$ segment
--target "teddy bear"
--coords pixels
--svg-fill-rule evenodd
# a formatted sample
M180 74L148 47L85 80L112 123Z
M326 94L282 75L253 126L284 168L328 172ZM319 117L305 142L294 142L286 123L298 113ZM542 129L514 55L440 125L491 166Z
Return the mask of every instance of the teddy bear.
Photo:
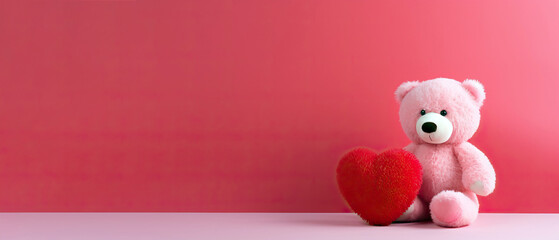
M398 222L421 221L431 219L435 224L445 227L462 227L470 224L477 218L479 207L477 195L486 196L494 191L496 179L495 171L486 155L468 141L477 130L480 122L480 109L485 98L485 92L481 83L475 80L467 80L460 82L444 77L421 82L415 81L402 83L395 92L396 101L400 104L399 115L401 125L411 143L402 149L390 150L380 154L366 148L353 149L343 157L338 166L338 183L341 191L352 209L371 224L386 225L393 221Z

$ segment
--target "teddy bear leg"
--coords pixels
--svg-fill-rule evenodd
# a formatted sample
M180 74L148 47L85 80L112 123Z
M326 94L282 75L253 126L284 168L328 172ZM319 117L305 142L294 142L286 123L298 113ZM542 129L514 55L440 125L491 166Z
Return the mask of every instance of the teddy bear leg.
M409 222L427 220L429 217L428 209L424 202L419 198L417 196L414 201L411 205L399 218L394 221L397 222Z
M430 204L431 217L437 225L447 227L460 227L469 225L475 220L478 214L479 204L476 195L470 191L465 193L448 190L449 191L443 191L434 196Z

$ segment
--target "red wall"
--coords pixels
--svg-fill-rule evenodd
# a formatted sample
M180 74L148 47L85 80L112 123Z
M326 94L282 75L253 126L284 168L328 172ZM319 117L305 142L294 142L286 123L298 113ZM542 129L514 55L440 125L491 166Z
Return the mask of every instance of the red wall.
M401 82L446 77L462 80L468 78L479 79L486 87L488 99L482 110L481 128L471 141L488 155L496 168L498 179L496 193L481 200L484 212L559 212L559 149L557 145L559 133L559 3L555 1L272 1L229 1L222 0L155 3L140 1L17 1L0 3L0 211L283 211L328 212L347 211L335 185L334 172L339 156L353 146L364 145L379 149L404 146L409 142L400 127L393 92Z

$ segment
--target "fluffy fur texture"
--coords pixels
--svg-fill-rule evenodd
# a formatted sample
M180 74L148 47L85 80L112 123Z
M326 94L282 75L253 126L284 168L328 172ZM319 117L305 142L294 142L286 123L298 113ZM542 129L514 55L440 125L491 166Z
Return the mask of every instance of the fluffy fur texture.
M358 148L349 152L342 157L337 169L337 180L340 191L351 208L356 213L367 222L372 225L388 225L394 221L405 212L414 201L417 195L421 185L421 166L415 156L409 152L399 149L390 150L377 155L374 151L366 148Z
M422 165L423 171L423 183L413 206L429 206L430 216L437 225L448 227L459 227L468 225L476 219L478 212L479 205L475 194L485 196L494 191L496 179L494 169L486 156L474 146L467 142L477 130L480 120L480 114L479 109L482 105L485 98L485 93L482 85L474 80L467 80L462 83L449 79L441 78L422 82L410 82L402 84L396 91L396 98L400 104L400 121L404 131L413 143L403 148L414 154ZM423 141L418 135L416 128L416 122L421 116L421 109L428 113L439 113L444 110L448 113L444 116L453 124L453 131L449 140L441 144L433 144ZM423 220L427 214L427 208L413 208L412 211L407 211L399 218L409 221Z

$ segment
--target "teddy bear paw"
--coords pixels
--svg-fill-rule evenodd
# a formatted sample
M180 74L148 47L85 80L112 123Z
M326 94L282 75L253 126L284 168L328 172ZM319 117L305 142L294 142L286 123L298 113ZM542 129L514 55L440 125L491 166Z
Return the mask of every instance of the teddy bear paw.
M486 190L484 185L482 181L476 181L470 185L470 190L478 195L485 196L486 196L489 194Z
M414 204L412 203L408 209L397 219L396 218L395 222L403 222L410 221L412 213L413 213L415 209L414 208Z

